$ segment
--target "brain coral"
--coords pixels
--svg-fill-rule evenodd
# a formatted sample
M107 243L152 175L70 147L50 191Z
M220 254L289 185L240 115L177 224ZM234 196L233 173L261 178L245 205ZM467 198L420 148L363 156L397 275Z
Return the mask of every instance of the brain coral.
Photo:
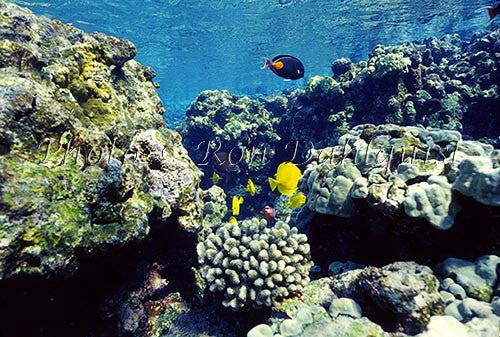
M198 243L197 250L202 274L211 292L223 292L225 298L222 305L236 310L251 306L255 308L270 306L277 297L285 297L291 293L300 291L309 281L308 271L313 264L310 258L310 248L305 234L298 234L296 228L291 228L288 224L278 221L274 226L269 228L265 220L253 218L239 223L224 223L213 231L202 241Z

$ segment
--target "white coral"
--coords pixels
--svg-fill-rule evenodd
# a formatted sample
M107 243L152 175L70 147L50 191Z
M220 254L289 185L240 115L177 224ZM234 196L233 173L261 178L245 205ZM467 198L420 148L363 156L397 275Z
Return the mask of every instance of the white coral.
M279 221L271 228L267 227L267 221L254 218L239 223L223 223L215 232L208 235L205 240L198 242L197 251L202 274L212 292L223 291L225 299L222 304L235 310L251 305L256 308L270 306L277 297L288 296L290 293L300 291L309 281L308 271L313 264L310 258L310 248L305 235L297 233L297 229ZM219 273L222 268L225 273Z

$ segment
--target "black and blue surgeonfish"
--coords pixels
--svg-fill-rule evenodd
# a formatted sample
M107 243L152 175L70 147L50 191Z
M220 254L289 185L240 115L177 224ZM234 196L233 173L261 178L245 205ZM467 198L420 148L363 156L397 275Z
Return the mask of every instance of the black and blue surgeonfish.
M494 19L496 16L500 14L500 3L495 7L487 7L485 8L489 11L488 12L490 18L490 21Z
M304 66L300 60L295 57L288 55L279 55L270 60L266 59L264 67L261 69L269 68L272 72L281 77L287 79L292 80L296 80L304 77Z

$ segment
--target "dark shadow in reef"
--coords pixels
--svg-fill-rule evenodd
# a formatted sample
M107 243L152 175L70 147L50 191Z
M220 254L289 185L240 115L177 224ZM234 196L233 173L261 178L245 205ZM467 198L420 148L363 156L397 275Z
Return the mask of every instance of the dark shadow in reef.
M103 256L85 256L78 253L79 269L75 274L66 279L47 279L20 277L0 283L0 297L2 305L0 307L0 337L35 337L82 336L91 337L118 336L116 319L104 318L109 314L103 312L105 300L123 289L124 285L141 285L146 277L145 272L153 263L163 266L159 273L170 282L164 294L154 294L160 296L173 291L179 291L184 299L190 299L195 295L194 278L191 269L196 257L195 244L195 234L187 233L176 226L178 222L174 220L167 223L157 223L150 221L151 229L147 238L140 243L115 250Z
M401 327L398 321L398 317L396 313L384 307L377 303L371 298L367 296L363 296L360 298L353 298L362 306L363 312L363 316L367 317L370 321L374 322L382 327L385 332L397 332Z
M391 217L374 210L362 200L356 201L356 207L359 211L353 218L343 218L332 216L316 215L307 227L313 262L322 268L322 276L326 276L329 264L334 261L344 262L348 260L367 265L380 267L396 261L413 261L431 267L449 257L454 257L472 261L483 255L490 254L500 255L500 210L483 205L469 198L458 196L463 206L462 210L458 213L454 224L450 229L443 231L435 228L422 219L413 219L403 215ZM386 331L396 331L400 328L397 324L398 320L393 312L382 307L371 298L360 293L356 301L362 305L364 315L381 326Z
M361 201L357 206L360 211L353 218L342 218L334 216L316 215L308 225L308 233L313 261L322 268L325 275L329 264L334 261L349 261L375 266L382 266L397 261L414 261L431 267L449 257L455 257L473 261L481 255L490 254L500 255L500 230L497 225L500 221L500 210L480 204L470 198L460 197L463 205L462 209L458 214L453 225L450 229L443 231L432 226L423 219L415 219L404 216L395 217L391 218L375 211Z
M209 292L202 301L204 302L196 303L189 312L181 315L173 323L166 336L197 336L199 335L217 337L238 337L245 336L248 331L255 326L267 320L271 314L270 308L245 310L237 311L236 312L224 307L220 304L222 301L222 296L214 296Z

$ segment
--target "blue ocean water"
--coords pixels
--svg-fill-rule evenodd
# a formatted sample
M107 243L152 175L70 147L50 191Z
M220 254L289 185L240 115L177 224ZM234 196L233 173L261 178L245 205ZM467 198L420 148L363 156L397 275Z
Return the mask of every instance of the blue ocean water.
M161 86L159 93L167 109L167 122L173 127L183 118L184 110L200 91L207 89L227 89L236 93L250 95L266 95L282 89L303 85L307 78L317 74L326 75L331 73L330 64L335 58L346 57L356 61L366 58L371 49L378 44L396 44L406 41L437 37L450 33L458 33L467 37L476 31L488 28L488 17L483 7L494 4L494 0L375 0L141 0L10 0L20 5L28 7L36 13L71 23L87 32L98 31L132 40L139 50L137 59L144 64L152 66L158 73L156 80ZM294 82L285 82L268 71L259 70L265 57L271 57L277 54L292 54L300 58L306 66L306 79Z

